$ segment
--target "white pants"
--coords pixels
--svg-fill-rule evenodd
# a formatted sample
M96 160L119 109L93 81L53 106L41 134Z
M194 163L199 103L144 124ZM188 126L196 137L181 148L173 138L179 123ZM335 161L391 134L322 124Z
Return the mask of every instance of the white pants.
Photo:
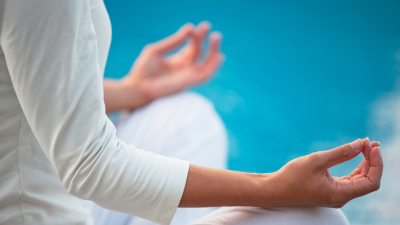
M210 102L198 94L186 92L158 99L146 106L136 110L131 115L123 115L120 121L116 123L117 131L117 135L121 140L138 148L151 151L155 153L188 161L193 164L214 168L226 169L227 137L224 125ZM107 210L94 204L92 214L95 225L147 225L155 223L136 217ZM202 217L213 210L213 208L179 208L176 213L171 223L173 225L179 225L188 224Z
M338 209L311 207L284 207L280 208L266 209L251 207L224 207L214 211L193 223L191 225L350 225L343 213Z
M132 144L141 149L152 151L156 153L189 161L194 164L208 167L226 169L227 138L224 126L210 102L199 95L192 93L181 93L175 95L159 99L144 107L137 110L121 119L117 124L118 136L124 142ZM288 224L321 225L338 225L348 224L347 219L340 210L323 208L287 208L265 209L250 207L225 207L212 212L213 208L179 208L170 224L175 225L183 225L187 224L200 225L206 224L221 225L254 225L275 224L284 225ZM137 217L107 210L94 204L92 214L95 225L104 225L108 224L119 225L149 225L154 223Z

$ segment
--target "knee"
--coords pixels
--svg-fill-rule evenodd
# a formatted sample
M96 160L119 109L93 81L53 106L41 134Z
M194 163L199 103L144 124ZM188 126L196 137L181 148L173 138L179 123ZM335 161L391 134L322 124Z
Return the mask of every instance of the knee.
M327 208L319 207L290 207L284 208L279 209L282 217L291 218L293 222L297 220L296 224L302 224L307 225L305 224L316 225L320 224L331 225L348 225L349 223L346 217L340 209Z
M213 104L206 98L196 93L190 92L184 92L161 98L154 101L143 109L154 116L155 120L168 120L164 125L173 127L177 130L184 130L187 132L196 131L200 134L212 133L216 136L226 136L225 128L218 114L215 110Z
M335 209L311 207L287 207L267 209L251 207L228 207L230 208L223 207L213 212L192 224L195 225L205 224L224 225L258 225L271 224L290 225L294 224L299 225L348 225L349 223L343 213L339 209Z
M150 109L169 109L169 114L173 114L180 118L184 117L187 120L197 120L205 118L206 119L212 119L219 118L212 104L209 100L202 96L196 93L192 92L182 92L177 94L157 99L151 103L147 107Z
M316 224L337 225L346 225L350 224L346 217L340 209L325 208L319 207L311 207L313 208L305 207L301 207L299 208L288 208L290 209L287 209L293 211L290 213L296 221L297 220L302 221L302 223L297 223L300 224L313 224L318 225Z
M227 136L225 127L222 121L211 102L202 96L198 94L190 92L186 92L159 99L148 106L163 113L161 117L168 118L168 122L164 125L170 132L171 140L178 138L179 147L176 145L177 151L180 151L182 156L189 160L193 164L222 169L226 168L227 140Z
M194 164L217 168L226 168L227 140L226 130L221 120L210 101L198 94L189 92L181 93L161 98L135 111L131 114L122 122L118 124L119 135L123 140L130 139L134 140L133 144L140 148L153 151L156 153L174 157L189 161ZM141 138L132 137L134 134L141 135L146 134L146 136Z

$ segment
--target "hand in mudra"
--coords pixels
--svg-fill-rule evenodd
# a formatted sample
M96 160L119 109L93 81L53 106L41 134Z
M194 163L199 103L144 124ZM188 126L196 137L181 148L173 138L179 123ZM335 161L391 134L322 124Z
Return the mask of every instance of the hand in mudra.
M185 25L174 34L160 41L148 45L144 48L134 64L130 72L122 81L124 88L132 90L132 95L141 95L142 102L135 105L136 106L145 104L157 98L179 92L187 88L205 81L214 73L223 60L223 56L219 50L221 39L220 33L215 32L211 33L209 38L210 44L206 57L201 60L199 58L203 49L203 43L211 26L207 23L203 22L196 27L190 24ZM187 41L186 45L173 55L167 56L170 52L178 49L178 48Z
M360 140L360 139L352 143L341 146L331 150L318 152L292 160L279 170L270 175L274 185L279 185L274 189L279 191L275 194L279 200L278 206L320 206L337 208L341 207L354 198L362 196L379 189L383 169L383 165L379 143L375 141L371 143L368 139ZM365 158L362 162L349 176L339 177L332 177L329 173L327 169L351 159L363 152Z

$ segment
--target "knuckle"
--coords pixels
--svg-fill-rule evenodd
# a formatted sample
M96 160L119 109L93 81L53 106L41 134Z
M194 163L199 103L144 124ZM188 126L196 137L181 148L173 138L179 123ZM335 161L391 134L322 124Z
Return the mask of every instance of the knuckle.
M336 150L340 155L341 156L344 158L345 158L349 157L350 153L347 148L340 146L342 147L337 147Z
M318 164L322 163L323 157L323 156L322 152L316 152L314 153L313 153L309 155L308 154L308 159L312 162Z
M303 156L295 159L296 164L302 164L306 158L306 156Z
M154 44L147 44L143 49L142 51L145 52L153 52L155 47L154 48Z
M318 156L317 153L313 153L307 156L307 158L311 161L313 161L318 160Z

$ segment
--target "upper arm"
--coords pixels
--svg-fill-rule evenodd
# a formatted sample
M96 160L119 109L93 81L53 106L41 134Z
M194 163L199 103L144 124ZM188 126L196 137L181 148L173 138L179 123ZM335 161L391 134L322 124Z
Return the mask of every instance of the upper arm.
M185 186L189 163L156 155L125 144L117 139L115 128L105 114L102 79L98 59L96 35L91 16L89 0L1 0L0 4L1 16L0 44L4 53L11 80L24 114L34 135L68 192L81 198L91 200L102 206L113 210L131 214L167 225L171 220L178 205Z
M73 154L74 151L80 151L92 142L106 125L106 118L103 97L102 80L98 63L96 36L90 14L90 6L87 0L8 0L3 3L2 27L1 29L0 44L4 52L13 85L22 109L35 136L51 163L58 161L65 162L65 165L55 165L60 168L59 176L64 178L62 173L67 172L70 164L77 161L77 154ZM61 152L67 145L71 153Z

